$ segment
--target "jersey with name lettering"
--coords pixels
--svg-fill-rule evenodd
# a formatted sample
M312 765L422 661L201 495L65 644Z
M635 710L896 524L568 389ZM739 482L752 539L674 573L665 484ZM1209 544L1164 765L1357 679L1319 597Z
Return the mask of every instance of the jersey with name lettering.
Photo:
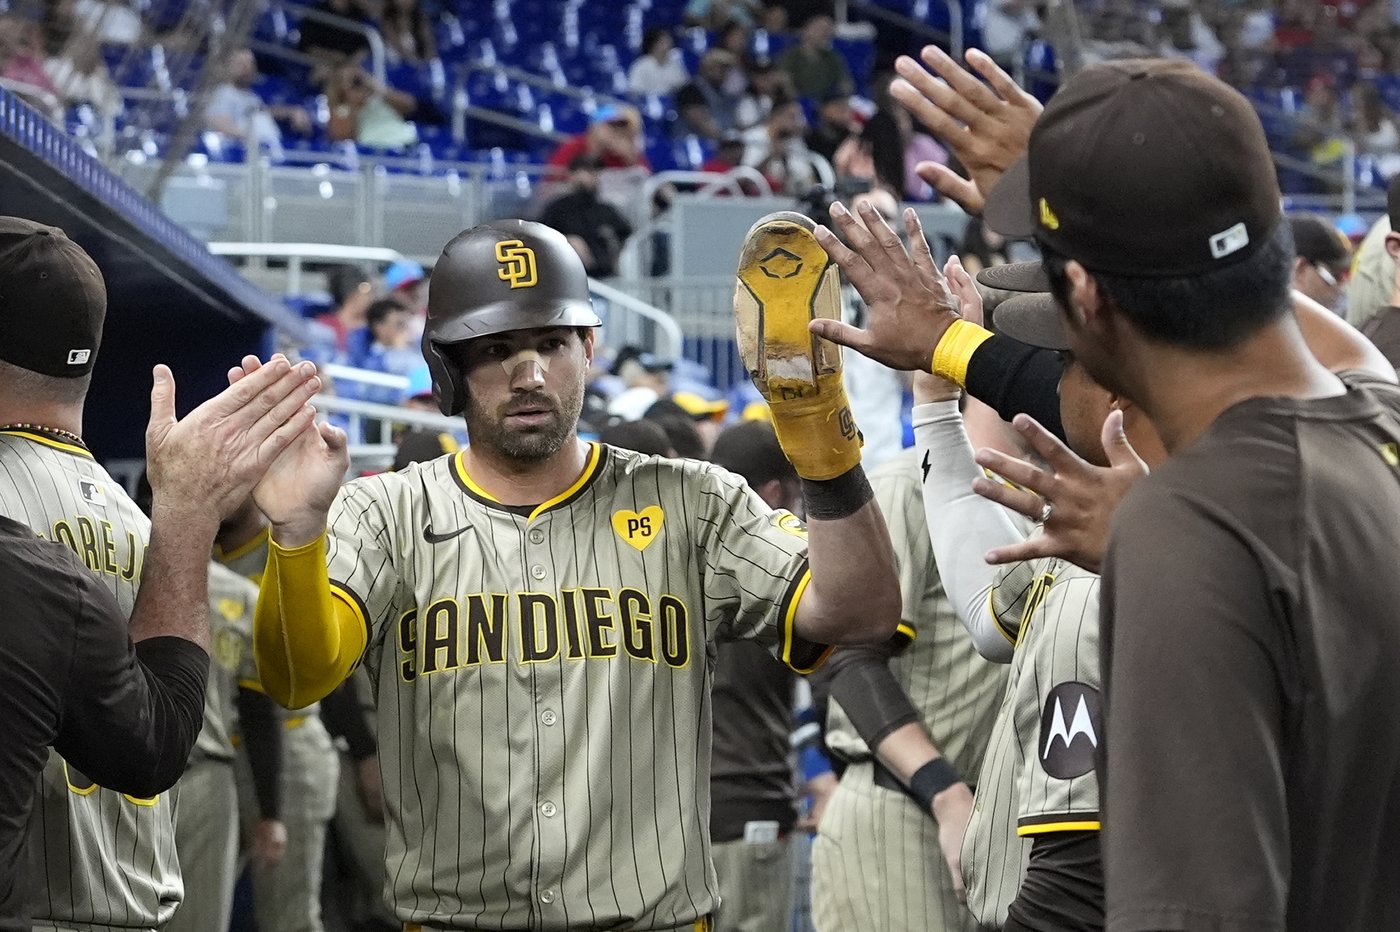
M1010 666L1010 676L977 782L976 799L962 848L962 864L969 908L982 924L1001 926L1023 880L1033 835L1056 831L1099 830L1099 795L1094 763L1101 728L1099 630L1099 576L1060 559L1041 559L1009 565L1000 571L991 594L991 606L1002 629L1019 632Z
M196 742L197 753L222 761L233 761L237 755L232 736L237 733L237 698L240 685L260 689L252 642L252 622L258 591L254 583L212 560L209 565L209 598L211 657L204 724Z
M95 929L155 929L171 917L183 894L174 842L175 802L170 792L151 799L138 799L98 787L51 752L30 823L30 871L38 894L33 904L35 922ZM149 522L122 488L84 449L38 432L0 430L0 512L32 527L39 536L68 545L110 588L124 614L131 615L149 535Z
M669 928L691 924L715 911L719 897L708 838L712 677L716 639L753 639L801 673L816 667L826 650L795 635L794 614L808 580L805 530L791 513L771 511L738 477L705 463L645 456L592 444L583 473L567 491L532 509L501 506L471 480L460 453L348 484L332 509L328 560L333 591L363 614L371 637L364 661L374 683L388 824L388 896L401 920L466 929Z

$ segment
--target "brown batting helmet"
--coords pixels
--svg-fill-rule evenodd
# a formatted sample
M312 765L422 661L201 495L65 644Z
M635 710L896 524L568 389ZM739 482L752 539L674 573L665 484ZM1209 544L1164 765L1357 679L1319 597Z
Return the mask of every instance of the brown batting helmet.
M428 314L421 346L432 376L434 395L443 414L458 415L465 407L466 393L461 374L444 353L445 347L505 331L554 327L595 327L602 324L591 305L587 275L581 260L562 234L542 224L519 220L498 220L466 230L447 244L434 267L429 286Z

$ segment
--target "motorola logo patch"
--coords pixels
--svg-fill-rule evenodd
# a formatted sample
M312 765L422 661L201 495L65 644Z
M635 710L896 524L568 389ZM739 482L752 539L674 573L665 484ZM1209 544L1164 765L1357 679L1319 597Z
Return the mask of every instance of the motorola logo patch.
M1047 697L1040 723L1040 758L1042 769L1050 776L1057 779L1071 779L1085 775L1092 770L1101 727L1101 707L1099 691L1080 682L1067 682L1056 685Z

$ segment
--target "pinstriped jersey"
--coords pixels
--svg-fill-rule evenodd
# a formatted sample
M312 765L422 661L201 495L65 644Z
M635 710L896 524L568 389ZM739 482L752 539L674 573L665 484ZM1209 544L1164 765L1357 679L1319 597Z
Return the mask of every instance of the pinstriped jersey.
M240 685L256 686L259 682L253 655L252 622L258 591L254 583L212 560L209 565L209 598L211 657L204 724L196 743L197 752L221 761L233 761L237 755L231 737L236 733L237 711L236 698Z
M980 769L1006 678L1005 666L981 658L946 595L934 561L922 496L921 477L916 450L910 448L871 472L869 478L893 542L904 609L898 635L909 644L891 660L891 671L919 713L937 748L965 774L972 775ZM869 759L872 755L837 702L832 701L828 721L827 742L831 748L851 760Z
M1101 729L1099 637L1099 577L1061 559L1043 559L1013 564L1000 571L991 595L992 609L1002 630L1018 632L1009 679L977 784L976 799L961 855L969 908L982 923L1001 926L1024 878L1032 836L1043 832L1099 829L1099 792L1093 763Z
M752 638L801 672L815 667L824 650L795 636L792 621L807 581L805 533L791 513L771 511L740 479L708 464L646 456L591 445L583 474L566 492L532 509L498 505L470 479L460 453L347 484L332 509L328 558L333 590L363 614L370 632L365 662L375 689L388 825L387 860L389 898L402 920L470 929L667 928L691 923L714 910L719 900L708 835L712 676L716 639Z
M30 870L40 894L34 905L36 921L95 928L153 929L171 917L183 894L174 842L174 798L170 792L145 801L97 787L51 752L41 780L41 790L30 821ZM83 448L25 431L4 431L0 433L0 512L30 526L42 537L64 543L110 587L124 615L132 612L149 533L149 522L123 490Z

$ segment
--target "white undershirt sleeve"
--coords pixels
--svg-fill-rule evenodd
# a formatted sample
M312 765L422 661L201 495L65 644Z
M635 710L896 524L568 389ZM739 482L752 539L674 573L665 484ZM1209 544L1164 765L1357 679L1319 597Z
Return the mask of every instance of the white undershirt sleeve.
M935 561L948 597L983 657L996 662L1010 663L1015 639L998 621L992 609L990 596L1000 568L987 563L983 555L990 549L1021 542L1026 538L1006 508L973 492L971 483L984 472L976 463L956 400L916 406L912 412L915 440L924 469L923 499Z

